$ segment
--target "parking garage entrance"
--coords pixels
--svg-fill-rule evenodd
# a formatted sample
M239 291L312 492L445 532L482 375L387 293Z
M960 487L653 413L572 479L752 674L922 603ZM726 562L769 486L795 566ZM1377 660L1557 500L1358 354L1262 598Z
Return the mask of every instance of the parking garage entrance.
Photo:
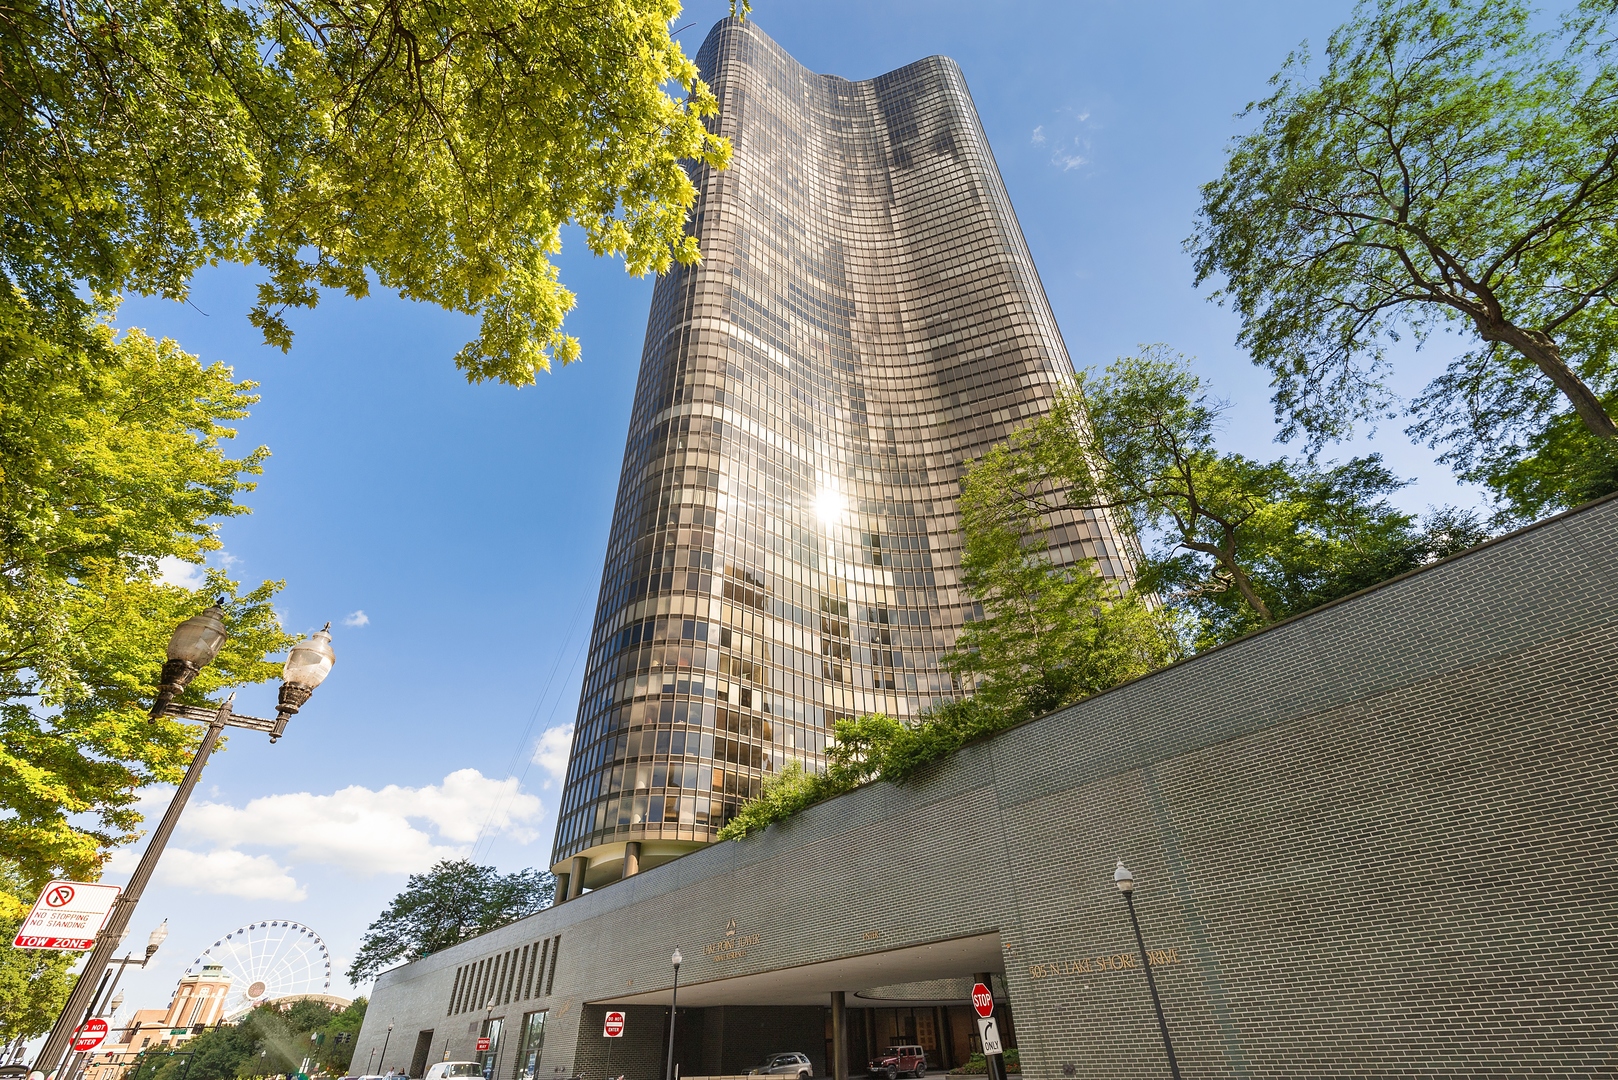
M967 1064L981 1048L970 1000L972 983L986 974L991 976L1003 1045L1015 1048L1015 1026L1001 973L1003 964L999 934L987 934L736 977L681 984L674 1047L680 1077L739 1076L757 1068L795 1077L794 1069L771 1069L775 1058L796 1052L806 1055L815 1077L860 1076L890 1047L921 1047L927 1072L937 1073ZM585 1003L575 1061L575 1072L588 1080L604 1073L611 1041L614 1075L644 1056L651 1076L661 1073L661 1054L668 1044L668 989ZM609 1008L627 1014L625 1037L609 1041L601 1023ZM845 1051L839 1072L837 1051L839 1027Z

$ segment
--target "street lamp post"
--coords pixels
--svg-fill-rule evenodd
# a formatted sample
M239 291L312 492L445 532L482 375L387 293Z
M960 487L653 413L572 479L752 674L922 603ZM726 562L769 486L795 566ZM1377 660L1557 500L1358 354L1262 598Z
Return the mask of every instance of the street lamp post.
M388 1044L391 1038L391 1033L394 1028L394 1023L390 1020L386 1029L384 1043L381 1049L380 1056L382 1059L382 1066L386 1068L386 1062L385 1057Z
M1125 900L1154 1009L1166 1053L1170 1074L1173 1080L1180 1080L1180 1075L1169 1032L1139 925L1133 905L1133 876L1119 860L1113 879Z
M684 958L677 948L671 958L674 973L669 1024L669 1039L665 1080L674 1080L673 1063L675 1032L677 1020L677 999L679 971Z
M236 727L268 733L272 743L279 739L290 719L329 673L335 658L330 643L329 625L292 648L285 664L276 720L233 714L234 693L215 709L173 703L200 670L217 657L227 638L222 600L178 626L169 643L160 689L150 713L151 722L161 717L207 723L208 727L187 772L122 893L115 901L108 918L63 1009L34 1062L36 1071L46 1071L63 1061L77 1027L92 1016L89 1010L98 989L93 973L106 970L146 886L213 749L226 727Z

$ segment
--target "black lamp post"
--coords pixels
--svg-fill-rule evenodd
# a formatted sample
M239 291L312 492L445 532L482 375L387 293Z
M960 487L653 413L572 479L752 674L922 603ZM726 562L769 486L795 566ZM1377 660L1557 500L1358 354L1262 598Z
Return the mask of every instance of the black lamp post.
M144 890L213 749L226 726L268 733L272 743L279 739L290 719L329 673L335 660L328 626L291 648L285 667L276 720L233 714L234 693L217 709L177 704L173 701L205 666L216 658L227 639L222 598L205 611L183 622L172 635L150 719L165 718L201 722L209 725L184 778L149 841L129 881L109 912L108 918L54 1026L35 1059L35 1071L49 1073L64 1061L75 1030L93 1015L91 1009L99 987L93 973L106 971Z
M1165 1049L1171 1077L1175 1080L1181 1080L1164 1014L1156 987L1132 899L1133 876L1119 860L1113 879L1125 900L1154 1009Z
M674 971L673 990L671 1000L671 1009L669 1025L669 1038L665 1080L674 1080L673 1063L675 1032L677 1020L677 1000L679 969L683 961L681 953L676 949L671 958Z
M390 1020L386 1029L384 1042L380 1052L381 1062L382 1067L386 1068L386 1062L385 1057L388 1044L391 1038L391 1033L394 1028L394 1022Z

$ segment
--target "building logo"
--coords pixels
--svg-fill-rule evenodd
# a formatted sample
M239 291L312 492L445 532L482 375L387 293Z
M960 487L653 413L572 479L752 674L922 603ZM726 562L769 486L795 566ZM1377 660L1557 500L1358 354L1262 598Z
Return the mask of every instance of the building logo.
M704 956L709 959L719 961L739 959L747 955L749 948L759 945L761 939L758 934L737 934L737 920L733 916L726 921L722 939L704 945Z

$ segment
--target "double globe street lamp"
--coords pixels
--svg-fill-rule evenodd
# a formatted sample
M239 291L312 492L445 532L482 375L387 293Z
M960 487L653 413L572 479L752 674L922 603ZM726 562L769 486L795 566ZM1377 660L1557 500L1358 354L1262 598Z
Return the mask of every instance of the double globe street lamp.
M92 1017L97 980L90 974L107 970L141 896L221 734L229 726L267 733L274 744L284 732L287 724L329 674L335 660L328 622L323 629L293 646L284 667L275 720L234 714L234 692L217 709L175 703L175 699L220 652L228 639L222 597L209 608L178 625L169 642L158 693L148 718L154 723L159 717L207 723L207 729L184 777L124 889L115 902L63 1010L36 1058L35 1071L49 1072L64 1060L75 1031Z

